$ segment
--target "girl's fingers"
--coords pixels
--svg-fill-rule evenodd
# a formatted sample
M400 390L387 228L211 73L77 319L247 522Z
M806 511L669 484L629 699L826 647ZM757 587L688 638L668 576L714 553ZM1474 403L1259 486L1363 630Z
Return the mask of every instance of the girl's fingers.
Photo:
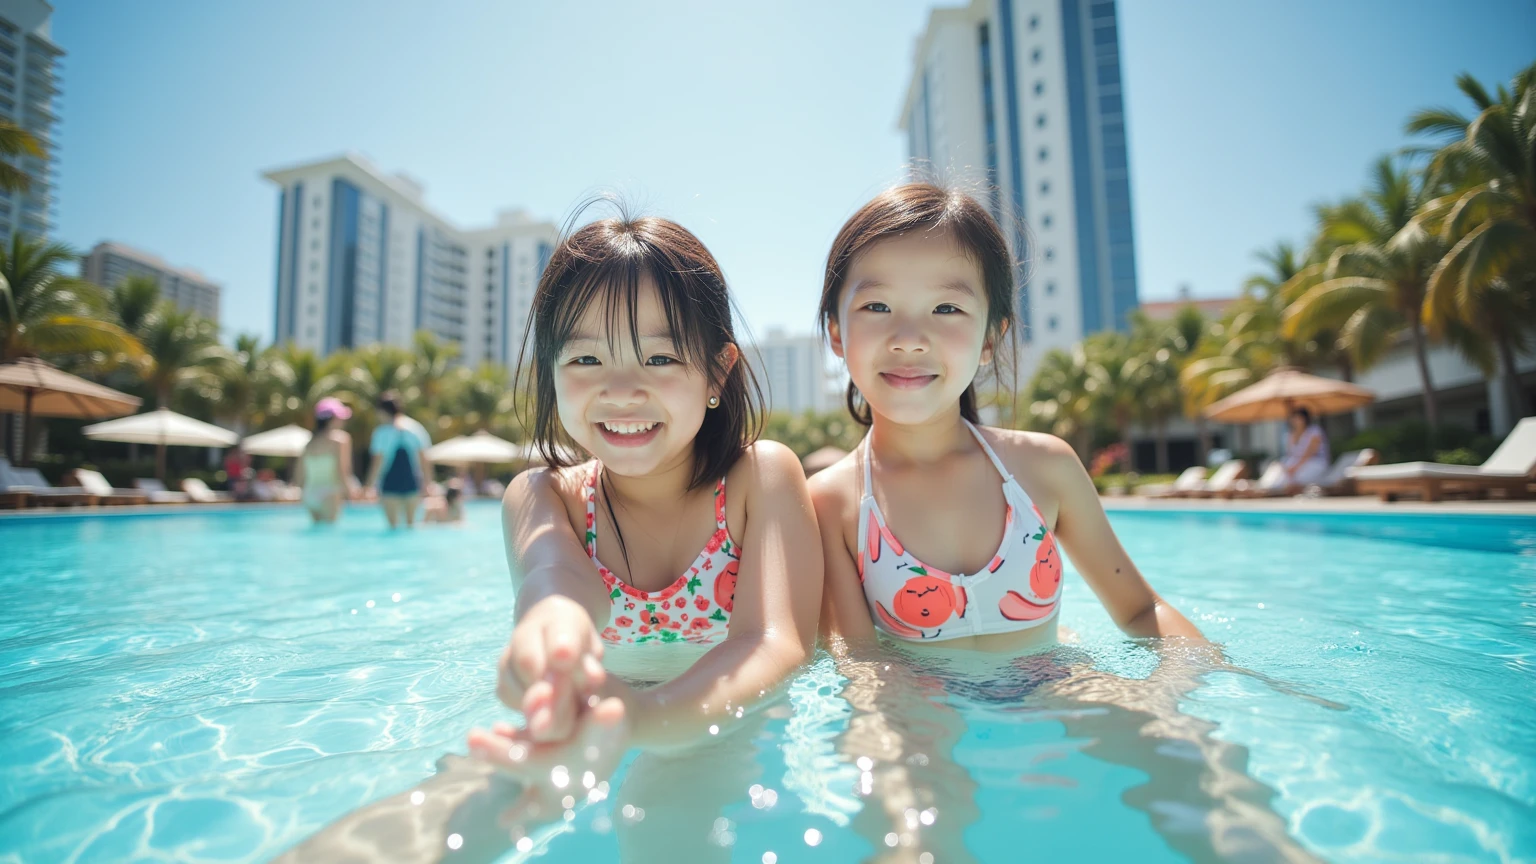
M499 722L492 725L492 731L497 735L509 738L513 738L518 734L518 730L509 723Z
M543 679L546 670L545 641L540 632L529 632L540 628L525 628L515 629L508 651L518 677L524 685Z
M545 653L548 666L560 671L570 671L575 665L581 653L581 648L585 640L577 633L566 627L550 627L545 630Z
M552 691L549 702L548 723L541 729L536 729L530 724L536 741L563 741L571 735L578 712L576 700L577 696L573 681L569 675L555 674L548 679L552 686Z
M582 658L582 670L584 679L582 688L584 692L591 693L601 688L606 678L606 671L601 662L600 657L588 654Z
M525 693L522 702L522 710L525 716L528 734L536 740L546 740L544 737L554 720L553 701L555 688L551 680L541 680L530 686Z

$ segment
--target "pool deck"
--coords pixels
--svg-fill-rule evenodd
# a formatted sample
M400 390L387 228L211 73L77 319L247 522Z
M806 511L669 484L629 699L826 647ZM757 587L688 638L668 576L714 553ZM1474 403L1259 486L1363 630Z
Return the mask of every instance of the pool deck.
M1262 499L1162 498L1157 499L1133 496L1101 496L1106 511L1190 511L1284 513L1374 514L1388 515L1395 513L1475 515L1512 515L1536 517L1536 500L1457 500L1428 503L1417 501L1384 502L1375 496L1324 497L1320 498L1294 497Z
M1394 513L1523 516L1536 517L1536 500L1457 500L1428 503L1417 501L1382 502L1374 496L1250 499L1149 498L1141 496L1101 496L1107 512L1205 511L1214 512L1367 514L1389 515ZM101 517L241 512L296 508L297 502L245 502L241 503L143 505L40 508L0 511L0 522L10 519ZM349 502L348 508L366 509L378 507L372 502Z

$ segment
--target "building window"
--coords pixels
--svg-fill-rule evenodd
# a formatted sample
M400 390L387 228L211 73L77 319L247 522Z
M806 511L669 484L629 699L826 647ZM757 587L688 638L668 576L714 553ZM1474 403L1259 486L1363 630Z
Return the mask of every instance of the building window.
M1058 317L1053 315L1048 318L1048 330L1054 331L1058 329Z
M318 261L313 259L310 262L310 270L315 272L318 268Z
M1048 148L1042 147L1038 149L1038 160L1042 162L1047 160L1048 156Z
M1055 251L1053 247L1048 246L1045 250L1045 260L1048 262L1054 260Z
M1042 180L1039 186L1040 195L1045 195L1049 194L1051 187L1048 180Z
M1046 282L1046 294L1050 296L1054 295L1056 291L1056 284L1053 282Z
M1029 31L1034 31L1038 29L1039 23L1039 15L1031 15L1028 24Z
M1042 226L1048 229L1052 227L1053 223L1053 217L1049 214L1044 214L1042 218Z
M1046 115L1043 113L1037 115L1036 122L1037 128L1044 128L1046 124Z
M1041 60L1042 56L1042 52L1040 48L1034 48L1031 54L1031 63L1038 64Z
M1037 96L1043 95L1044 85L1043 81L1036 81L1033 88L1033 93Z

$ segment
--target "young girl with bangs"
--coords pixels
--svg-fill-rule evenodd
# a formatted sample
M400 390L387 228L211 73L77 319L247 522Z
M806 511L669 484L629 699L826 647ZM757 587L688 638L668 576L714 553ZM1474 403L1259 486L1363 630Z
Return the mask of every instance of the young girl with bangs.
M726 282L716 261L694 234L663 218L599 220L572 233L556 249L538 286L526 349L533 353L533 439L550 468L527 471L514 480L504 498L506 545L517 598L513 632L500 667L498 695L527 718L525 729L503 725L470 734L471 751L516 776L556 819L568 790L550 782L553 765L600 782L631 745L662 754L681 746L724 742L752 705L808 659L815 640L822 585L822 557L804 472L793 453L778 443L756 441L760 415L757 390L736 343ZM619 828L621 844L652 845L640 834L655 834L661 848L706 844L713 820L727 797L744 795L750 781L718 755L707 772L692 759L641 756L623 787L644 798L644 789L667 790L667 807ZM610 673L603 664L634 665L637 660L670 680L645 689ZM677 799L683 788L697 791L692 802ZM687 666L674 677L654 670Z
M1067 443L1047 434L979 427L974 381L1013 338L1016 296L1013 260L997 223L977 201L964 194L917 182L883 192L852 216L837 235L828 258L819 316L834 353L846 362L850 376L848 408L870 431L853 453L811 481L826 561L826 629L849 642L868 640L878 631L907 642L1015 654L1056 640L1064 550L1117 624L1131 636L1201 636L1197 629L1150 588L1117 540L1082 463Z
M833 352L848 365L848 409L869 431L854 452L810 480L826 564L822 629L847 683L842 694L854 710L839 744L847 759L861 766L864 803L852 825L875 846L899 846L894 860L973 860L965 829L978 818L975 780L951 756L967 725L952 701L979 701L1016 710L1030 704L1074 710L1089 702L1071 687L1096 675L1090 665L1042 652L1057 642L1064 550L1120 628L1132 636L1181 636L1203 646L1200 632L1150 588L1115 537L1088 474L1072 448L1054 436L979 426L975 381L1015 339L1015 263L996 220L972 197L932 185L917 182L887 190L856 212L838 233L828 257L819 316ZM898 644L878 646L877 633Z

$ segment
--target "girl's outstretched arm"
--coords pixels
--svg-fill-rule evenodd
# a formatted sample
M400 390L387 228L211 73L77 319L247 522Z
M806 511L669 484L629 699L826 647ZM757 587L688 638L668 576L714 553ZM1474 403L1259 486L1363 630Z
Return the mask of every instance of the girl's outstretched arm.
M559 487L563 475L551 469L534 469L519 474L508 487L503 500L504 542L516 599L513 632L498 668L498 696L507 706L523 710L534 740L562 740L570 735L579 710L578 701L603 681L601 630L607 623L610 607L602 582L571 525Z
M1059 502L1059 510L1053 532L1063 549L1119 627L1129 635L1137 637L1179 636L1197 639L1204 638L1198 629L1151 588L1130 558L1114 533L1092 481L1075 452L1064 441L1050 436L1035 436L1045 454L1042 463L1044 477L1051 485Z

